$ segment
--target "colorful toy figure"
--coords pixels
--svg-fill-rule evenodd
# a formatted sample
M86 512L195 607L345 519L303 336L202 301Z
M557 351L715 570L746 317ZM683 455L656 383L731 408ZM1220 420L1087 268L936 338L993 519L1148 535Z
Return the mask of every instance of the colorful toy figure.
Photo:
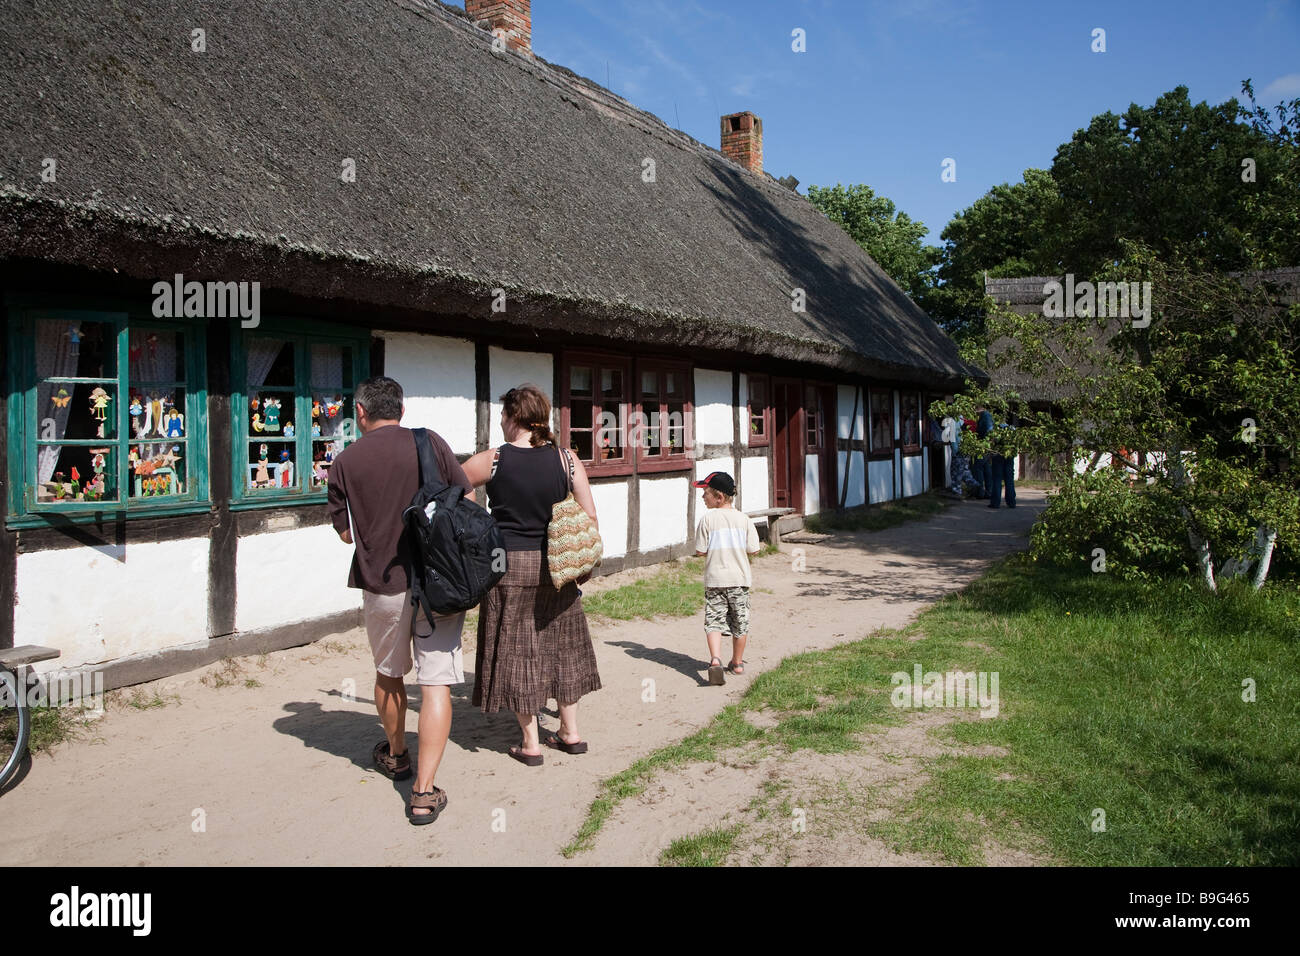
M280 430L279 416L281 404L279 400L274 398L269 398L264 402L265 418L265 427L267 431L276 432Z
M312 415L313 418L319 418L322 413L322 406L320 400L313 400Z
M280 464L278 472L279 483L282 488L287 488L292 486L293 482L293 464L291 460L289 451L286 449L280 453Z
M111 399L106 391L101 387L97 386L91 393L90 400L93 417L100 423L97 430L97 437L105 437L105 423Z
M265 429L261 421L260 413L253 412L251 426L254 431L260 433Z
M259 400L257 397L253 397L250 402L250 409L253 411L257 411L260 406Z
M311 438L320 438L322 433L320 424L317 422L313 422L311 430Z
M60 387L57 393L51 399L54 405L59 408L65 408L69 405L71 397L66 388Z
M129 408L129 412L132 418L137 418L143 413L143 406L141 397L137 395L132 395L130 401Z
M81 334L78 326L73 325L70 326L66 334L70 341L73 346L79 345L81 338Z
M170 438L178 438L184 436L183 425L183 418L173 406L166 421L166 436Z
M268 468L269 462L268 458L269 454L268 448L266 444L259 445L259 454L256 472L253 483L254 487L258 488L271 487L271 481Z
M285 438L293 438L295 433L293 422L286 422L283 433Z
M341 395L336 395L335 400L326 403L326 413L328 418L334 418L343 409L344 402Z
M324 462L319 460L314 463L313 470L313 480L319 485L328 485L328 465Z

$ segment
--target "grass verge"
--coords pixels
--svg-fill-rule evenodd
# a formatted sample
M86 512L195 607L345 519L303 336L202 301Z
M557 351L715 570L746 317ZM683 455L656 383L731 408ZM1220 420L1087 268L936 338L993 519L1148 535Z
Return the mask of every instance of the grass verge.
M723 864L732 851L742 827L738 825L728 828L722 828L711 830L689 837L677 839L659 855L660 866L695 867L711 867Z

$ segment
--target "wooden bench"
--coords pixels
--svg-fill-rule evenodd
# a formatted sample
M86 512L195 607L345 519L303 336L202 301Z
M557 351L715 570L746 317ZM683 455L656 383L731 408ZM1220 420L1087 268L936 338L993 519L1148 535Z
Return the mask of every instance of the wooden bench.
M779 545L780 541L779 535L776 531L777 521L782 517L794 513L795 509L786 507L784 508L770 508L746 512L747 517L754 519L762 518L766 520L769 538L775 543Z
M34 645L22 645L11 648L0 650L0 665L12 670L16 668L38 662L57 658L61 656L61 651L51 648Z

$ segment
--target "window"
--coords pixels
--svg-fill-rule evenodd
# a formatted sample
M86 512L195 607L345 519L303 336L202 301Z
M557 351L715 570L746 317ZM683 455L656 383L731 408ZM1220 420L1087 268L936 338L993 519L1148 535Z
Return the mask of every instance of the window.
M900 392L900 422L901 442L904 452L916 453L920 451L921 437L920 394L915 392Z
M892 395L891 391L870 389L869 393L870 399L870 452L874 455L892 455L893 447L893 428Z
M10 515L14 518L54 513L91 516L99 512L156 513L205 507L207 496L204 331L195 323L161 321L129 313L19 306L10 307L10 380L9 433L15 443L10 450Z
M824 445L824 408L821 392L817 386L809 384L805 386L805 426L807 434L806 438L808 451L819 451Z
M630 380L629 361L604 355L567 355L562 365L561 434L571 452L584 462L590 475L630 473L631 461L626 446Z
M750 374L748 378L748 397L747 401L748 429L748 445L753 446L762 446L770 444L769 413L769 393L770 381L767 376Z
M288 503L303 500L325 500L331 463L346 446L358 438L352 397L357 382L368 373L368 343L362 335L281 332L265 321L257 331L249 331L236 338L232 368L233 450L235 474L233 498L244 506Z
M629 431L629 439L636 447L639 472L690 468L686 445L690 430L691 407L688 389L690 370L689 365L644 360L637 362L637 426Z

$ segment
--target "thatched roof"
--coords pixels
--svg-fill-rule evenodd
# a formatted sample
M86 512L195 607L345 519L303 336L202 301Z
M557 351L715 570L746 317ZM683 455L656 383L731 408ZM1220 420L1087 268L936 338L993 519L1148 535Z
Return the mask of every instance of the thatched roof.
M0 105L0 256L36 258L149 278L254 279L286 293L445 313L449 295L482 321L558 329L631 341L738 350L916 381L958 380L966 371L954 345L846 234L804 199L766 175L751 173L597 85L543 60L491 50L491 35L469 23L463 11L428 0L197 0L10 0L0 21L0 74L11 93ZM488 289L507 289L506 314L491 314ZM39 178L45 156L58 160L56 183ZM806 289L807 313L791 311L791 290ZM207 51L192 52L190 32L205 29ZM356 161L356 182L341 182L342 161ZM646 157L655 160L656 183L641 179Z

